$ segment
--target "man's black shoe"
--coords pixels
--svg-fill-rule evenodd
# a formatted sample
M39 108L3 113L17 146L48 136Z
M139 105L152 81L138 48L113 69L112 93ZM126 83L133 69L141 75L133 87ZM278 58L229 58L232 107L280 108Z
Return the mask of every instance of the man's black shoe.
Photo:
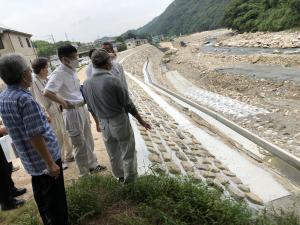
M1 210L3 211L12 210L17 208L23 205L24 205L25 201L26 200L20 200L13 198L11 199L7 202L5 203L1 203Z
M27 191L27 189L25 188L21 188L19 189L17 188L15 186L11 192L11 195L10 195L12 198L20 196L26 193Z
M96 168L90 169L90 171L91 173L95 173L105 171L107 168L104 166L99 165L95 167Z

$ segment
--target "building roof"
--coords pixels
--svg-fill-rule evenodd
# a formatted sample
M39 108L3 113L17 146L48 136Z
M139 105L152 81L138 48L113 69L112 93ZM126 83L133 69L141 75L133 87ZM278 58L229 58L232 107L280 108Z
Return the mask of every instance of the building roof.
M130 39L125 40L125 43L131 42L135 42L136 40L132 38Z
M0 34L6 32L14 33L19 34L26 36L32 37L31 36L33 35L31 34L30 34L14 30L7 27L1 26L0 27Z

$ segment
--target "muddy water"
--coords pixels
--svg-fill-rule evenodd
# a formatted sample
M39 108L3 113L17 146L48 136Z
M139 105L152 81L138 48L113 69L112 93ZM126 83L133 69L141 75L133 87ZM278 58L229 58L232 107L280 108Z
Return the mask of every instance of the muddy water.
M300 54L300 48L269 48L249 47L237 47L221 46L219 47L215 46L216 40L212 39L207 41L205 45L200 49L201 52L208 53L225 53L231 55L244 55L265 54Z

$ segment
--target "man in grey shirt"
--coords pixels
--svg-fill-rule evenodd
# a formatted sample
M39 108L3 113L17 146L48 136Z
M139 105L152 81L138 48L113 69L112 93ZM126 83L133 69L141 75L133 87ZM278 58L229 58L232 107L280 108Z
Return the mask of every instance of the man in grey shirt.
M120 181L124 180L126 183L134 181L137 175L137 167L134 134L129 120L128 113L132 114L139 122L143 126L147 129L151 129L150 125L143 120L139 114L134 104L129 104L129 99L128 92L124 87L119 78L112 75L110 71L112 67L110 56L105 50L96 50L92 56L92 61L94 69L94 73L92 77L85 82L83 86L83 91L89 110L92 114L97 125L98 131L102 130L105 145L109 155L113 173Z

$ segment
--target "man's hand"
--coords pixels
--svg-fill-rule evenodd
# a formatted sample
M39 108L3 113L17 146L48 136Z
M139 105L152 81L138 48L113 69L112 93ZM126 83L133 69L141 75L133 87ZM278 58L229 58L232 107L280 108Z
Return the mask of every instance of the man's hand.
M139 122L145 129L150 130L151 128L150 124L149 124L142 119L140 120L139 121Z
M60 167L55 163L53 163L49 166L47 166L48 171L50 176L55 178L59 176L60 174Z

